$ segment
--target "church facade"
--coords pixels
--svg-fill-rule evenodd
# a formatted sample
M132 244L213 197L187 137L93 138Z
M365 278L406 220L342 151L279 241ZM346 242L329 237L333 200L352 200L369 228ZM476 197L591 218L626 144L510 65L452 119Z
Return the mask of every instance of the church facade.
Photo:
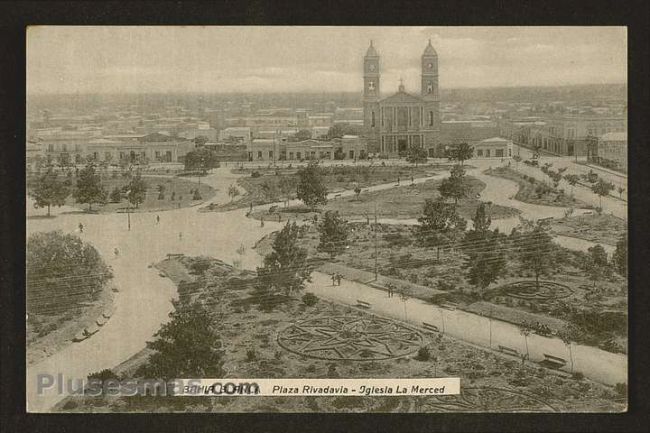
M434 156L436 146L439 142L440 129L438 77L438 56L430 41L421 57L421 90L418 96L406 92L403 83L400 83L397 93L382 99L380 95L380 56L371 42L364 58L364 89L363 93L364 127L369 150L386 157L397 157L406 155L412 146L422 146L429 156Z

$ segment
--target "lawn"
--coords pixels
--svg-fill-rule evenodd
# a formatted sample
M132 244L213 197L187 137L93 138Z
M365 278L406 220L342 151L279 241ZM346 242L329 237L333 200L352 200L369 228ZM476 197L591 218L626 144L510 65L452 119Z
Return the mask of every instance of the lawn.
M625 407L625 398L611 388L580 377L545 369L532 364L526 364L502 354L480 349L443 336L407 327L414 342L407 353L381 360L320 359L286 347L291 341L289 332L294 324L333 318L344 323L400 323L387 319L373 318L367 313L348 307L319 300L315 305L308 306L297 298L290 298L270 312L259 311L253 295L251 275L214 260L210 269L196 279L193 291L199 301L212 306L224 350L226 377L259 378L365 378L461 377L463 393L469 396L461 402L456 396L442 397L242 397L155 397L151 396L123 397L70 397L59 403L54 410L62 412L362 412L531 411L622 411ZM145 362L150 352L144 351L112 370L122 379L133 378L138 366ZM428 347L429 358L417 355L418 347ZM180 262L191 268L194 259L184 258ZM318 344L317 335L313 343Z
M406 166L384 166L380 165L368 166L338 166L322 167L323 180L329 193L354 189L355 187L364 188L375 185L395 182L399 179L401 184L409 184L411 179L417 179L434 175L439 172L449 170L452 165L428 164L430 165ZM242 196L235 201L221 206L213 206L210 210L222 211L248 207L252 204L257 205L285 200L288 195L295 197L295 186L298 181L298 168L292 167L290 163L288 167L275 169L268 168L258 169L233 169L234 173L245 174L242 178L238 179L238 184L247 192ZM293 190L288 194L284 194L279 186L281 179L289 177Z
M350 196L331 200L322 208L321 213L328 210L337 211L345 218L366 220L367 218L374 219L375 207L379 218L412 219L421 216L425 199L435 199L440 196L438 190L441 180L431 180L411 185L410 182L404 182L401 186L379 191L363 192L358 196ZM477 208L481 202L476 196L485 188L485 184L474 177L466 176L465 183L468 189L467 198L461 199L458 203L458 212L464 219L471 219L475 214ZM316 215L303 206L297 206L286 208L279 207L277 211L282 213L283 220L287 218L296 219L311 219ZM498 219L516 216L519 212L518 210L498 205L491 205L490 212L492 219ZM263 215L269 212L255 211L252 216L259 219ZM274 219L273 216L264 215L268 219Z
M519 189L514 198L522 202L540 205L581 208L593 208L593 206L575 198L567 194L561 189L556 189L548 184L518 172L509 167L499 167L486 170L484 173L490 175L500 177L514 181L519 185Z
M212 187L203 183L199 184L195 182L196 178L186 179L174 176L164 177L142 176L148 185L145 201L136 208L131 206L130 212L146 212L161 211L186 207L200 203L213 197L216 192ZM116 188L122 188L128 184L131 179L115 173L111 175L102 174L102 184L109 194ZM93 204L92 209L101 213L124 212L130 204L123 193L120 202L109 202L103 205ZM66 204L87 210L88 205L75 203L74 197L69 196ZM201 199L195 200L192 191L198 188ZM159 195L159 186L164 186L164 195Z
M552 220L552 231L559 235L574 237L594 242L611 245L615 245L622 237L627 235L627 221L612 215L602 214L600 215L594 214L592 215L585 215L575 216L563 219Z

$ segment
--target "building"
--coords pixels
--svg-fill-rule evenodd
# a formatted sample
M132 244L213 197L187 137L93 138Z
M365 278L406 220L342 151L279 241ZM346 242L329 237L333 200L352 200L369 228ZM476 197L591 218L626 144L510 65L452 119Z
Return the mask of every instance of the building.
M603 166L610 168L627 172L627 153L628 149L626 132L610 132L602 135L593 141L595 145L591 146L592 151L589 152L589 160Z
M311 139L298 142L287 142L285 150L286 160L333 160L335 151L334 146L334 142L328 141L320 141Z
M230 141L241 142L246 144L250 143L252 135L251 134L251 127L229 127L220 131L219 139L222 141Z
M398 92L391 96L382 99L380 93L380 56L371 42L364 58L364 87L363 96L364 126L369 148L385 156L393 157L405 155L411 146L423 146L430 156L434 156L436 146L439 142L440 123L439 116L438 67L437 54L430 41L421 57L421 78L420 95L413 95L406 92L403 83L399 85Z
M340 140L340 146L337 147L337 153L341 159L365 159L367 156L367 146L365 140L355 135L344 135Z
M312 138L318 140L328 139L329 133L330 127L324 126L316 126L312 128L311 127Z
M498 137L494 137L482 140L474 144L474 157L479 158L511 158L512 154L513 144L511 140Z
M275 161L279 160L280 148L280 141L275 139L255 139L250 142L248 153L248 157L249 161Z
M551 116L541 119L534 118L502 123L501 129L503 135L525 146L538 148L551 154L570 156L586 156L589 151L589 144L591 139L611 132L620 133L627 132L627 119L624 115L611 116L562 114L564 115Z

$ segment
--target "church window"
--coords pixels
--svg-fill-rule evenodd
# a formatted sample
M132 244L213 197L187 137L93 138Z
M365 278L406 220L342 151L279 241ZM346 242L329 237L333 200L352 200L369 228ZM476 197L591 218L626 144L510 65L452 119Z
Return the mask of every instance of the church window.
M427 87L427 93L429 93L429 94L433 92L433 86L432 82L428 82Z
M433 126L433 111L429 111L429 126Z
M373 110L371 113L371 126L374 127L375 127L375 113Z

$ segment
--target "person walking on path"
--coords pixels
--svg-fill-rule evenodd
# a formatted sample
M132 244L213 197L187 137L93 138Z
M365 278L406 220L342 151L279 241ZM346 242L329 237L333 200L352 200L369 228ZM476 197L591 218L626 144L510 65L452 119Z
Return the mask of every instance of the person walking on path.
M158 215L156 215L156 224L159 224L160 222L160 216Z
M83 233L83 231L84 227L82 223L80 222L78 226L80 234L81 233Z
M336 275L337 274L333 273L331 275L332 282L332 286L335 286L336 279Z
M260 218L261 227L264 227L264 218L262 215Z
M398 175L397 180L397 185L400 185L400 178Z
M119 256L119 251L117 247L115 248L114 249L114 254L115 258L118 258Z
M179 232L178 236L180 241L181 240L182 240L183 237L182 232Z
M343 274L337 273L336 275L337 285L339 286L341 285L342 275Z

